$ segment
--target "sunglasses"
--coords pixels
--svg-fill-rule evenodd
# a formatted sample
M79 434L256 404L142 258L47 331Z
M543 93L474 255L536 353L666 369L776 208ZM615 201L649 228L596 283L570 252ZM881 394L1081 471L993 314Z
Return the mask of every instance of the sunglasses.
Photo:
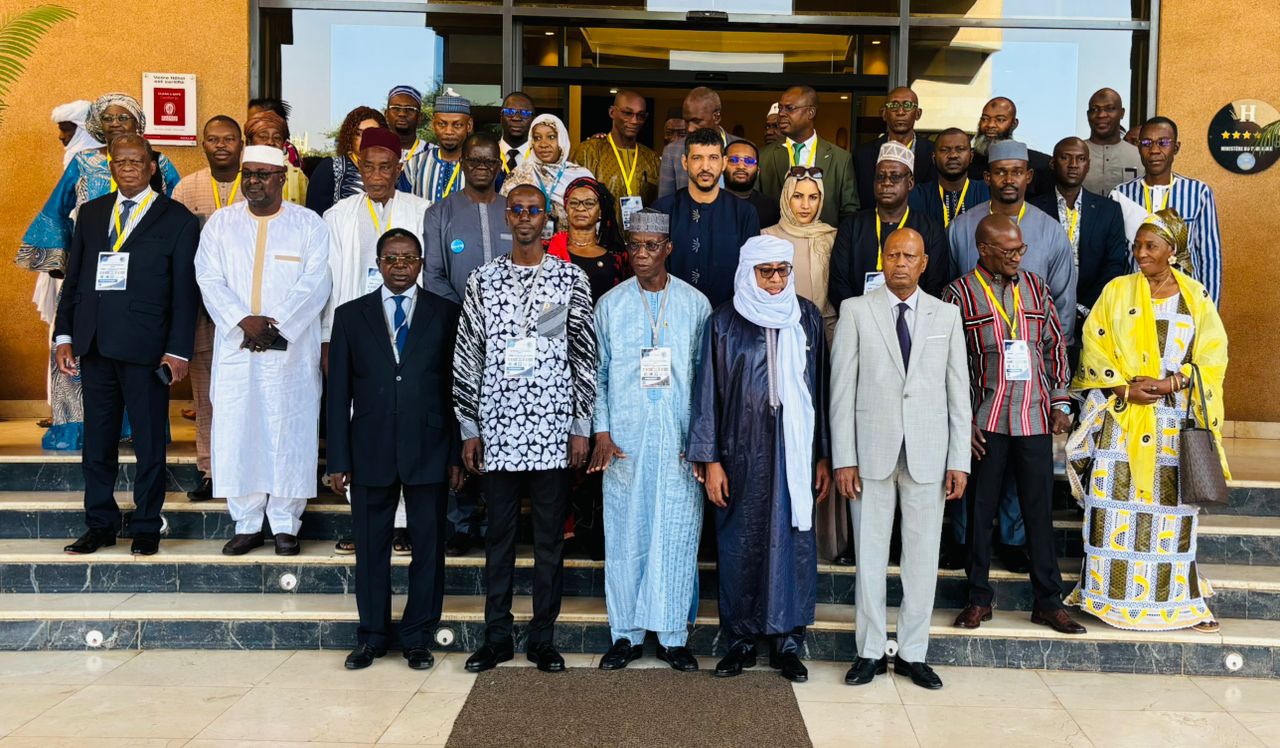
M242 169L241 174L242 180L247 182L253 180L266 181L278 175L282 175L286 172L284 170L276 171L255 171Z
M505 107L500 110L502 115L509 118L519 116L526 119L532 117L535 111L529 109Z
M919 104L911 101L888 101L883 105L885 109L892 111L900 110L909 112L919 108Z
M821 180L824 176L824 171L819 167L807 167L798 165L790 168L787 175L799 179L803 179L807 178L815 180Z
M422 257L415 255L385 255L380 258L380 262L387 267L394 267L399 265L412 266L422 262Z
M788 278L792 270L792 266L789 262L782 265L773 267L755 266L755 271L764 279L768 280L777 277L783 279Z
M735 166L739 165L754 166L758 164L758 158L747 156L738 156L734 155L727 158L728 163Z
M910 176L909 174L897 173L876 173L873 178L875 183L888 183L896 185L901 183Z
M1173 138L1166 137L1158 139L1144 138L1138 141L1140 147L1149 148L1155 145L1166 149L1172 147L1176 141Z
M532 218L536 217L545 213L545 209L539 206L529 206L515 205L507 208L508 211L518 218L527 215Z

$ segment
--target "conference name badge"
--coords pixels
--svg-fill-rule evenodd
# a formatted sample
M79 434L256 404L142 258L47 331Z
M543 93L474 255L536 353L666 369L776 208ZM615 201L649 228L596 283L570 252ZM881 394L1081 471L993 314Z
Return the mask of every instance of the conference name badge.
M382 286L382 278L380 273L376 267L368 267L366 270L364 285L364 293L367 294L377 290Z
M865 273L864 286L863 295L867 294L883 286L885 282L884 273L879 271Z
M1004 377L1006 381L1031 381L1031 365L1028 341L1017 339L1003 341Z
M643 201L640 196L623 196L620 201L622 220L624 230L630 230L630 224L631 216L644 208Z
M534 337L506 338L505 345L503 368L505 378L533 379L537 361L537 339Z
M126 291L128 269L130 254L123 252L100 252L99 256L95 284L95 291Z
M672 349L668 347L650 347L641 349L640 371L641 389L669 389L671 385L672 361Z

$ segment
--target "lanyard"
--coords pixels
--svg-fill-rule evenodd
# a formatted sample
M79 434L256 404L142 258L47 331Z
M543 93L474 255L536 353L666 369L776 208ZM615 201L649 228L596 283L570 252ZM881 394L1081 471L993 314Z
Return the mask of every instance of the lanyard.
M413 158L422 145L422 141L416 138L414 143L407 154L402 157L402 162L407 163Z
M113 212L114 225L117 236L116 240L112 247L112 252L118 252L122 246L126 239L126 235L121 225L120 216L120 204L117 203ZM131 214L128 222L125 226L132 226L136 225L139 216L144 212L146 208L156 195L153 191Z
M944 228L948 228L950 221L954 219L950 214L945 197L945 192L940 182L939 184L939 194L943 212L944 222ZM965 199L970 182L967 176L957 202L955 217L957 217L965 210Z
M552 206L552 195L556 187L559 183L567 167L567 159L560 167L553 180L550 189L547 188L538 169L534 168L534 174L538 181L540 189L543 193L546 205Z
M454 169L444 191L442 198L448 197L451 192L456 180L461 167L460 161L454 164ZM444 163L442 159L441 163Z
M381 228L381 224L373 206L371 199L366 194L366 204L374 226L377 237L381 237L384 233ZM387 208L388 214L388 227L387 232L393 228L389 213L390 211L390 200L388 200Z
M877 209L875 212L876 223L877 251L877 271L883 271L883 254L882 227L882 221ZM910 208L908 206L901 220L897 223L897 227L904 226L910 214Z
M644 290L637 280L636 287L642 298L642 304L646 311L651 329L651 346L658 347L660 340L660 330L664 320L667 301L669 296L670 279L667 283L662 292L657 318L655 319L651 306Z
M1144 206L1148 215L1152 215L1156 212L1152 210L1152 188L1143 180ZM1160 210L1168 209L1170 200L1176 181L1176 177L1173 177L1164 195Z
M520 330L522 336L527 335L529 314L533 305L536 296L534 292L537 288L546 261L545 254L534 272L528 285L523 284L514 269L515 265L514 260L508 258L511 268L509 275L517 284L523 286L525 297Z
M633 162L630 172L627 172L622 160L620 152L615 143L610 132L608 139L623 177L626 196L632 195L633 191L632 185L635 173L638 166L638 142L633 151Z
M1067 228L1067 232L1069 240L1074 246L1076 240L1080 211L1067 206L1066 211L1066 215L1068 223Z
M1017 339L1017 325L1020 308L1020 296L1019 285L1012 280L1014 301L1014 314L1012 320L1005 310L1001 301L997 299L985 279L980 269L975 269L975 273L985 292L991 306L1004 320L1010 331L1010 338Z
M1027 209L1027 205L1025 200L1017 216L1016 223L1020 226L1021 222L1025 215ZM994 208L993 205L990 209L990 214L994 214Z
M221 209L224 205L221 199L220 192L218 184L210 174L210 179L215 201L216 209ZM241 182L241 175L238 173L233 183L228 200L225 205L229 205L234 202Z
M806 144L793 141L789 148L790 162L790 166L797 166L797 149L806 147ZM816 138L813 147L809 147L809 152L807 156L808 162L805 166L809 167L813 166L816 154Z

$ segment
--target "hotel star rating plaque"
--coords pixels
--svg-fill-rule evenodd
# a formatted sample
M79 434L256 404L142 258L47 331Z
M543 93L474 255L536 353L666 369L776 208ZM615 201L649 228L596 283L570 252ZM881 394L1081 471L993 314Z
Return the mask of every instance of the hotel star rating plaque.
M1209 149L1216 161L1224 168L1234 173L1248 175L1264 171L1280 159L1280 113L1276 108L1264 101L1252 99L1240 99L1232 102L1221 108L1210 122L1207 137Z

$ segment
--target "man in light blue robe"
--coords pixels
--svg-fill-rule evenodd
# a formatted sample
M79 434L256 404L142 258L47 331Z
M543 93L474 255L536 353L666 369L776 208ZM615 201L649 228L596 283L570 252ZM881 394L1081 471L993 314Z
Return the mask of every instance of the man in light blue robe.
M589 472L603 472L606 598L613 645L600 662L600 669L619 670L642 655L647 630L658 634L657 656L678 671L695 671L699 665L687 647L688 623L696 610L697 553L703 515L702 490L684 456L694 375L698 367L703 329L712 309L699 290L666 272L666 261L671 252L668 215L647 208L632 215L628 246L633 276L600 298L595 311L599 358L594 447Z

